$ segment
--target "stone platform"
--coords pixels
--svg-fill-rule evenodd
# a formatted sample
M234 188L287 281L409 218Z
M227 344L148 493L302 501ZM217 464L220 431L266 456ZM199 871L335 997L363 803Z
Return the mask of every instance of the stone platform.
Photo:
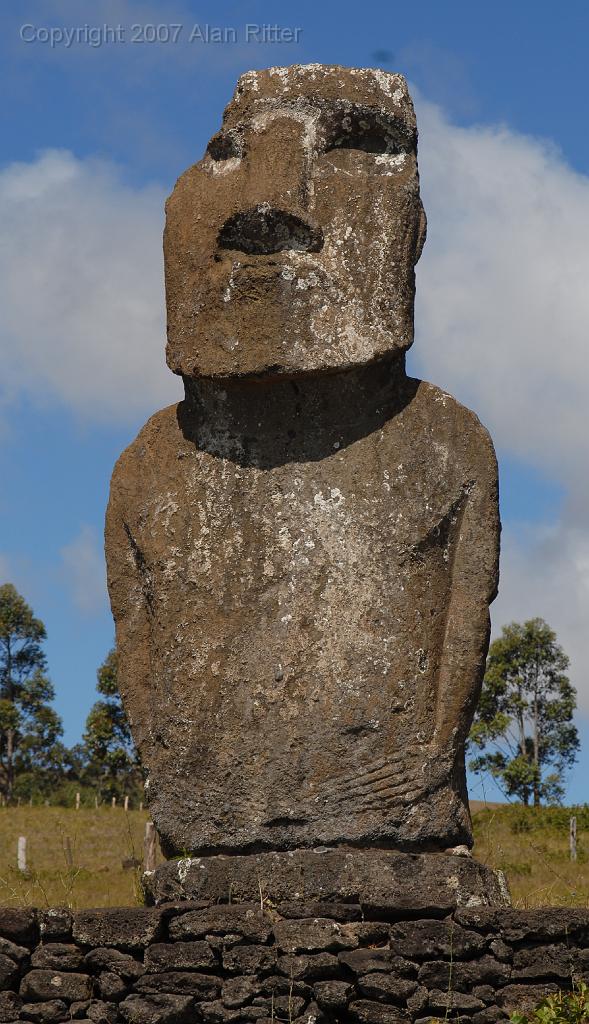
M260 901L273 904L284 901L355 903L367 914L408 915L447 914L461 907L483 906L504 907L510 904L509 893L503 876L468 856L449 854L410 854L389 850L359 850L337 848L264 853L239 856L188 857L169 861L143 877L147 903L158 904L181 900L232 902Z
M463 908L442 916L412 912L373 915L354 903L293 901L272 906L261 900L249 903L179 903L153 908L122 908L79 911L0 908L0 1021L51 1024L73 1020L110 1024L231 1024L239 1022L306 1024L390 1024L447 1019L486 1024L507 1019L512 1010L534 1007L543 996L589 976L589 911L548 908L529 912L479 907Z

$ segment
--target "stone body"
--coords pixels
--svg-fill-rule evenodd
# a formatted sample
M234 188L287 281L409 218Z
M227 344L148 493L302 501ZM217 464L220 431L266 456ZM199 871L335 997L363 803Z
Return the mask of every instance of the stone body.
M491 441L475 416L438 388L405 376L404 352L413 340L414 271L426 229L418 188L415 117L401 76L311 65L244 75L206 156L180 179L168 204L165 240L169 366L185 379L186 399L154 416L119 460L113 475L106 530L109 591L116 624L121 693L149 780L150 810L167 851L211 854L337 846L438 850L472 841L464 774L464 744L478 695L488 643L490 602L496 594L499 531L496 463Z

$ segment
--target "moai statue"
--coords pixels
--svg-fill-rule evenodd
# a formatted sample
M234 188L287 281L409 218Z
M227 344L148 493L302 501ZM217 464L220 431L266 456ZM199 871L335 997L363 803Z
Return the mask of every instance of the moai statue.
M406 377L405 353L413 341L414 272L425 238L426 222L419 191L414 110L403 77L382 71L313 65L245 73L203 158L181 176L168 202L164 242L168 323L167 365L184 379L185 400L154 415L115 465L107 517L106 540L109 588L116 625L121 694L148 778L150 808L166 852L203 856L327 848L443 851L472 841L465 780L464 746L480 688L489 635L489 604L496 595L499 529L496 462L491 440L476 416L434 385Z

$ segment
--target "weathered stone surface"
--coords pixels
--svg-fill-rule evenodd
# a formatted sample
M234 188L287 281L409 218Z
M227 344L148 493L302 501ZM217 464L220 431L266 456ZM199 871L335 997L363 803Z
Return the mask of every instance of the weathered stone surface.
M222 983L221 979L210 975L203 974L196 972L170 971L156 974L146 974L135 983L135 991L142 993L174 993L191 995L205 1001L215 999L219 994Z
M145 965L129 954L121 952L117 949L105 947L100 947L90 951L85 957L85 962L89 969L97 973L104 971L111 972L129 981L135 981L144 974L146 969ZM156 950L160 947L156 944L146 951L146 963L152 950Z
M281 975L273 975L261 980L262 991L270 995L281 995L291 993L304 997L308 1000L313 997L313 988L302 980L288 979Z
M502 939L496 938L489 942L489 950L496 958L505 962L511 962L513 958L513 951Z
M355 935L358 941L361 946L375 946L388 944L390 925L379 921L364 921L351 924L349 927L349 933Z
M210 944L205 941L191 941L183 942L179 941L172 943L156 943L147 948L145 955L145 967L149 973L171 970L205 970L218 966L219 960L213 951ZM248 949L252 947L244 947Z
M313 987L317 1002L321 1008L332 1011L344 1009L353 997L355 992L354 986L344 981L331 980L316 982Z
M365 917L414 914L445 916L456 908L469 904L505 906L509 898L500 875L473 859L447 854L409 854L388 850L361 850L327 849L197 858L187 858L162 864L154 874L144 876L148 899L159 904L178 899L225 901L231 892L233 906L245 901L256 901L259 909L260 879L264 880L263 895L277 905L286 897L297 899L304 896L304 902L323 903L356 901Z
M187 904L160 909L164 937L168 928L185 917L197 931L204 929L209 938L161 939L134 956L115 947L84 948L67 943L45 942L31 950L4 939L0 944L14 970L13 991L0 993L0 1023L63 1024L69 1019L97 1024L148 1024L162 1020L163 1024L237 1024L241 1021L335 1024L338 1020L361 1024L395 1024L402 1020L425 1024L434 1019L448 1019L465 1024L496 1024L514 1011L534 1008L544 996L561 988L570 989L589 967L589 950L583 938L584 917L555 908L543 908L541 918L528 912L494 913L491 920L459 910L461 925L452 919L415 919L380 921L335 921L332 917L282 918L271 904L263 912L259 904L213 905L189 910ZM332 948L343 939L366 944L336 953L315 949L320 941ZM550 941L573 924L581 938ZM61 958L68 971L38 967L38 963L57 963ZM282 953L281 947L303 947L312 951ZM500 934L514 936L511 951ZM90 974L70 969L80 963ZM110 918L110 909L92 913ZM532 937L542 929L547 938ZM328 909L330 904L320 901L320 909Z
M495 988L490 984L477 984L472 989L472 994L487 1004L492 1004L495 1000Z
M31 954L28 947L20 946L8 939L2 938L0 936L0 955L5 956L19 965L25 962Z
M401 1024L411 1019L410 1013L399 1008L368 1000L358 1000L351 1003L348 1008L348 1012L352 1021L356 1021L360 1024Z
M362 995L368 999L404 1005L407 999L417 991L417 982L399 977L391 973L375 972L359 977L357 984Z
M302 996L290 995L279 995L264 1001L271 1015L275 1015L280 1019L292 1020L297 1019L305 1008L307 1002Z
M84 962L84 953L76 946L71 944L50 942L39 946L31 956L31 966L35 968L43 968L70 971L75 971L81 968Z
M71 939L72 923L72 912L67 908L56 907L38 911L38 915L41 937L44 942L66 942Z
M528 1012L536 1008L541 1001L548 995L558 991L558 986L552 982L548 984L538 985L514 984L506 986L499 991L496 998L500 1007L509 1013L516 1011Z
M511 971L509 966L489 956L483 956L471 961L463 963L458 962L428 961L421 966L418 976L420 982L429 988L436 989L446 989L451 985L459 990L469 989L473 986L486 983L497 986L504 984L510 979Z
M589 945L589 909L559 908L558 914L552 913L547 914L545 908L526 911L478 906L460 908L454 916L456 921L465 927L494 932L496 942L500 935L508 943L555 942L559 940Z
M328 919L316 918L307 920L283 920L274 926L274 936L279 949L285 953L310 952L325 950L329 952L355 948L359 944L356 936L347 931L346 927Z
M234 932L252 942L266 942L272 932L272 923L268 916L261 912L259 904L246 904L238 905L228 904L195 911L189 911L175 918L169 924L170 939L198 939L214 933Z
M223 967L227 972L245 974L256 973L263 974L274 969L277 962L277 948L260 945L245 945L237 944L223 951L222 960Z
M407 1008L414 1014L418 1014L426 1008L428 1003L428 990L423 986L418 985L418 986L414 993L407 998Z
M336 977L341 973L339 959L332 954L324 952L308 956L298 955L288 955L278 958L277 969L282 973L290 978L312 981L330 977Z
M0 952L0 990L11 988L19 973L17 965L14 960Z
M61 1000L55 999L44 1002L32 1003L26 1003L22 1005L21 1014L21 1018L40 1024L54 1024L54 1022L61 1022L69 1019L69 1012L66 1003Z
M406 377L403 354L413 341L414 269L426 234L417 173L415 116L403 77L385 72L312 65L248 73L241 78L219 134L211 140L206 155L180 178L167 205L165 248L169 367L185 379L186 400L154 416L119 461L113 475L106 530L109 590L116 623L120 687L149 781L150 808L167 851L207 855L345 844L436 851L471 841L462 749L477 698L488 644L488 605L496 593L498 541L497 473L491 441L475 416L435 386Z
M416 974L416 967L409 961L398 955L392 949L380 949L360 949L340 954L338 960L357 975L361 975L377 971L391 972L399 976L410 976Z
M92 979L86 975L80 973L33 969L22 979L19 992L25 1001L51 1001L57 998L68 1003L90 998L92 994Z
M476 1010L484 1009L484 1003L476 997L470 994L447 989L443 991L437 990L430 991L428 1002L429 1008L435 1013L454 1013L462 1011L472 1012Z
M512 978L514 982L518 980L546 978L570 979L574 973L575 967L575 952L564 944L549 944L531 948L518 949L514 954L513 963Z
M87 1012L90 1006L92 1000L86 999L87 1000L75 1001L70 1004L69 1011L70 1017L73 1019L87 1019Z
M296 1019L294 1024L326 1024L329 1018L329 1015L325 1014L319 1006L317 1002L312 1002L307 1005L304 1011L303 1015Z
M80 945L97 947L102 946L134 950L142 949L160 936L162 913L158 910L140 907L110 908L98 913L94 909L75 912L73 924L73 937Z
M18 1019L20 1010L22 1003L20 996L13 992L7 991L5 992L0 992L0 1022L10 1022Z
M235 1021L254 1020L269 1021L277 1019L270 1017L266 1006L248 1006L237 1009L226 1007L220 999L213 1001L200 1003L198 1007L200 1018L208 1024L228 1024Z
M128 985L119 975L109 971L104 971L99 974L97 981L97 993L103 1000L117 1002L124 998L129 992Z
M118 1019L118 1006L113 1002L92 999L87 1009L87 1018L99 1024L114 1024Z
M227 979L223 984L221 997L224 1005L229 1008L238 1008L243 1006L254 998L261 991L259 982L250 976L244 976Z
M507 1019L507 1012L496 1006L490 1006L474 1014L469 1018L472 1024L496 1024L496 1022Z
M326 916L326 907L325 902L316 901L314 902L293 901L280 903L276 908L277 912L281 917L289 919L300 919ZM362 922L362 906L353 904L338 904L330 901L327 915L330 919L342 922Z
M391 949L399 955L419 959L427 959L440 956L455 958L472 956L483 951L487 945L485 939L475 932L463 929L452 921L421 920L398 923L394 925L391 932Z
M35 909L26 908L0 907L0 937L7 939L18 945L29 946L37 942L39 933L37 913Z
M120 1004L120 1012L127 1024L191 1024L194 1019L194 1001L192 997L183 995L165 994L146 996L133 994Z
M559 911L558 915L554 914L546 914L546 908L518 913L511 911L498 912L496 920L507 943L564 941L589 945L589 910L580 910L570 909Z

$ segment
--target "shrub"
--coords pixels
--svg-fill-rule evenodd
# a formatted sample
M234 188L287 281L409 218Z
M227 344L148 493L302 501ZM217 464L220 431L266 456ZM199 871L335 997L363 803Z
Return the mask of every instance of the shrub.
M513 1013L510 1018L511 1024L585 1024L589 1019L589 987L581 981L570 993L561 991L544 999L535 1010L528 1014Z

